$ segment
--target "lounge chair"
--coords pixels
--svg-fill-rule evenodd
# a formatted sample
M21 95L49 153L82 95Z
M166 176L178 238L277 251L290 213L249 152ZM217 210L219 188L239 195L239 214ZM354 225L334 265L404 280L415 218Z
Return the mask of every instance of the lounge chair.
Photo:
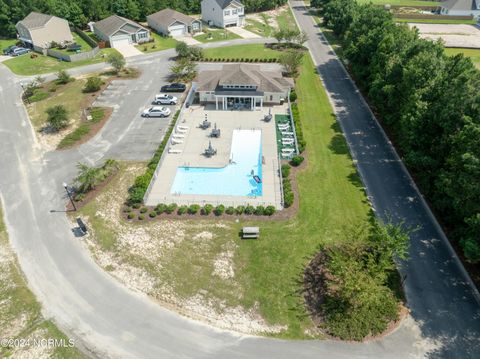
M178 125L177 128L182 130L186 130L185 131L189 129L189 127L188 126L184 126Z
M188 132L185 130L179 129L177 126L176 131L176 133L185 134Z
M183 143L183 141L181 140L177 140L173 138L172 137L171 144L174 145Z
M169 148L168 153L171 154L181 154L182 152L182 150L177 149Z
M286 149L282 149L282 153L285 154L290 154L294 152L295 150L293 148L290 148Z
M287 131L281 131L282 136L286 136L290 135L293 136L294 134L293 132Z
M176 139L185 138L185 135L183 134L173 134L172 137Z

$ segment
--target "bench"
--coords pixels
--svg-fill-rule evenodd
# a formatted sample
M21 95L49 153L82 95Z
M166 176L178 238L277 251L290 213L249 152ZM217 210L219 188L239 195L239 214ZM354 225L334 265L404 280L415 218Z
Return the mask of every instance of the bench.
M242 238L247 239L255 239L259 237L260 232L259 227L243 227L242 232Z
M76 221L81 231L85 234L87 233L87 228L83 221L78 217L77 219L76 217Z

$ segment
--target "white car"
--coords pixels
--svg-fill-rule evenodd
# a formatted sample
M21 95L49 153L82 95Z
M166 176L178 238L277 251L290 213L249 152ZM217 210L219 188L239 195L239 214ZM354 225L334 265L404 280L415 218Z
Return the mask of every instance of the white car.
M146 109L142 112L142 117L167 117L171 114L171 110L169 108L158 106L153 106L153 107Z
M178 98L174 96L166 94L156 94L153 103L157 105L163 104L162 105L168 104L166 105L173 105L177 104L178 100Z

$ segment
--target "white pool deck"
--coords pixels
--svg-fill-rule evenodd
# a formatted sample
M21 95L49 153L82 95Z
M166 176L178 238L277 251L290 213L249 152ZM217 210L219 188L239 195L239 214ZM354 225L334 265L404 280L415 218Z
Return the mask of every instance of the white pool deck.
M161 203L176 203L177 205L204 204L235 206L250 204L256 206L261 205L265 206L274 205L277 209L281 209L281 193L279 171L280 166L277 154L275 119L267 123L263 121L263 117L271 110L272 115L286 113L287 105L268 107L256 110L232 111L215 110L214 104L208 106L193 106L184 110L177 125L183 128L177 139L183 143L172 144L169 142L166 148L166 152L155 173L152 185L145 201L146 205L155 205ZM263 163L262 170L263 194L259 197L215 195L202 195L172 194L171 189L177 170L178 166L205 167L225 167L229 163L233 129L262 129L262 147ZM221 138L209 138L211 129L203 130L198 127L205 118L205 113L214 127L215 122L221 131ZM217 151L217 155L207 159L203 154L204 149L208 147L209 140ZM167 153L170 148L175 153Z

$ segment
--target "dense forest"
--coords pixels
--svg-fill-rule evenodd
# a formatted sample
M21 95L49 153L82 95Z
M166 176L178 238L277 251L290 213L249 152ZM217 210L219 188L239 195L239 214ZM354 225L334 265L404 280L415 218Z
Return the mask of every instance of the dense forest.
M441 43L420 39L417 31L409 29L407 25L395 24L391 14L380 7L369 5L360 5L351 0L313 0L315 4L320 7L325 23L341 40L345 57L348 61L350 70L388 129L402 155L407 166L413 173L420 187L448 231L450 238L460 244L467 259L474 263L480 263L480 72L474 66L471 60L461 55L447 56Z
M29 12L34 11L55 15L66 19L76 26L83 27L90 21L96 21L104 18L114 13L133 20L144 21L146 16L159 10L166 8L172 8L187 13L200 13L200 6L201 0L0 0L0 37L15 37L15 24L26 16ZM242 0L247 12L261 11L271 9L277 6L285 4L287 0Z

